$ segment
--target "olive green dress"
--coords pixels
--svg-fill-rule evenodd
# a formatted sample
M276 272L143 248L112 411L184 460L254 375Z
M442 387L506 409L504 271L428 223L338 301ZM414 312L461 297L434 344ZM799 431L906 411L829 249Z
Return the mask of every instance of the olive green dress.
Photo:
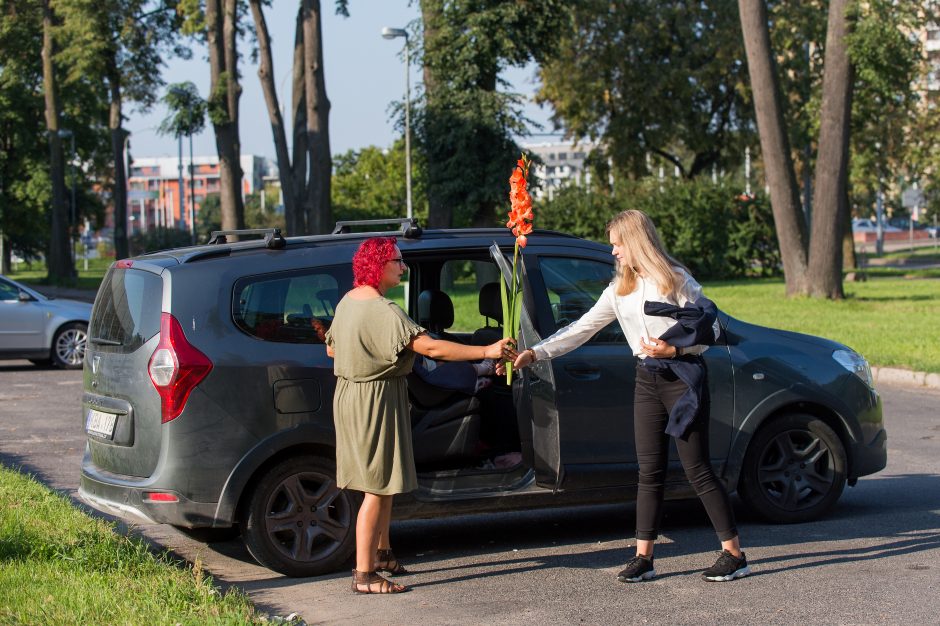
M380 495L388 495L412 491L418 486L412 444L409 403L405 376L411 371L416 353L406 349L413 337L426 331L409 318L397 304L383 297L358 301L346 296L337 305L333 322L326 336L327 344L335 348L334 371L338 381L333 402L336 442L337 486Z

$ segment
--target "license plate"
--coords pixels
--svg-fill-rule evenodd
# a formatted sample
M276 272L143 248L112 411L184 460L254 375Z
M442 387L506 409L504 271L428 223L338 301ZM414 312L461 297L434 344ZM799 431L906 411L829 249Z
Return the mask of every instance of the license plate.
M88 412L86 420L86 432L107 438L112 438L115 426L117 415L100 411L91 408Z

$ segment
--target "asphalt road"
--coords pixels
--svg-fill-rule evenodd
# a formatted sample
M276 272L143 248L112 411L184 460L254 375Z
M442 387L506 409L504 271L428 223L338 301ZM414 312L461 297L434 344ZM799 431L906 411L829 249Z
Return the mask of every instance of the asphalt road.
M300 614L308 623L389 624L669 623L674 624L748 623L787 624L939 624L940 615L940 391L882 386L889 437L888 469L847 490L833 512L822 521L781 527L758 522L738 507L739 527L754 575L731 583L705 583L697 574L714 560L718 543L698 502L667 504L664 541L658 546L656 564L660 576L654 581L633 585L617 583L615 576L630 553L633 519L633 504L397 523L392 527L395 550L414 573L402 578L414 591L393 597L351 595L348 573L305 580L287 579L255 565L238 540L206 546L162 525L140 527L134 530L190 560L199 559L221 584L245 588L261 610L275 615ZM52 487L75 496L84 441L79 406L82 373L35 368L27 362L0 362L0 462L21 467Z

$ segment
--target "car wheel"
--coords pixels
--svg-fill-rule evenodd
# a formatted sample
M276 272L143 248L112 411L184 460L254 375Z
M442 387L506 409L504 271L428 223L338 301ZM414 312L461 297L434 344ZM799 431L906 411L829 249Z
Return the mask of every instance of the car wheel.
M740 495L751 508L769 521L781 523L793 523L811 520L821 516L838 500L845 486L847 465L845 449L836 433L822 420L808 414L790 414L771 421L760 428L753 438L746 453L740 483Z
M250 553L262 565L285 575L297 577L314 576L335 571L349 558L355 547L355 524L361 498L357 493L336 488L334 462L320 457L304 456L289 459L275 466L265 474L255 486L242 516L242 537Z
M54 366L65 369L78 369L82 367L87 343L87 325L82 323L71 323L62 326L55 334L52 342L51 359Z

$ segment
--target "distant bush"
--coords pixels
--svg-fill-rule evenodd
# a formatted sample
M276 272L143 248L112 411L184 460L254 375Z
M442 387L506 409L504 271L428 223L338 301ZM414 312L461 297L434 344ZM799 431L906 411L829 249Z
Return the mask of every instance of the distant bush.
M552 229L607 243L606 223L619 212L629 209L642 210L652 217L669 252L689 267L693 274L703 279L731 278L752 275L774 275L780 272L780 257L769 203L765 197L740 197L732 192L730 186L704 179L659 181L650 178L620 183L610 192L590 191L580 187L568 187L558 192L551 201L538 203L536 223L539 227Z

